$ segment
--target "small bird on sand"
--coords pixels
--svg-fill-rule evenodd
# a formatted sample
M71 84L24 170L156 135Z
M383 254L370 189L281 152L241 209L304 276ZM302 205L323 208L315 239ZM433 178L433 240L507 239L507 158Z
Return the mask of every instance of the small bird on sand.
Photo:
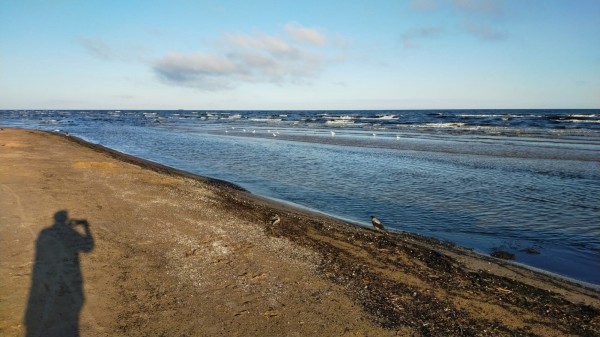
M276 214L270 218L271 223L272 225L276 225L279 224L281 220L278 214Z
M383 225L380 220L375 217L376 216L371 216L371 221L374 227L379 230L384 231L385 229Z

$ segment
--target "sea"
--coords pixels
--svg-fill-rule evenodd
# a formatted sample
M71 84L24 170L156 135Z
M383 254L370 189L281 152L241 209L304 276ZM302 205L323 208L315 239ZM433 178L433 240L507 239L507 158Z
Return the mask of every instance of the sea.
M600 286L600 110L510 110L268 111L140 110L0 110L0 126L44 130L64 133L132 155L204 176L229 181L255 194L337 217L353 225L370 226L370 216L375 214L389 230L414 233L451 242L483 254L501 250L514 254L516 263L595 286Z

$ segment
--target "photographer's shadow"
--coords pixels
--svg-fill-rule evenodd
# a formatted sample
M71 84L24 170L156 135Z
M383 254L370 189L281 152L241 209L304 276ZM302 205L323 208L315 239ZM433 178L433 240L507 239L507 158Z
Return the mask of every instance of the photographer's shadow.
M87 220L73 220L68 218L68 212L63 210L55 213L53 225L41 231L36 242L36 251L32 274L32 282L25 317L26 337L41 336L79 336L79 316L84 303L83 279L80 266L79 252L90 252L94 246L94 242ZM82 226L82 231L75 230L77 226Z

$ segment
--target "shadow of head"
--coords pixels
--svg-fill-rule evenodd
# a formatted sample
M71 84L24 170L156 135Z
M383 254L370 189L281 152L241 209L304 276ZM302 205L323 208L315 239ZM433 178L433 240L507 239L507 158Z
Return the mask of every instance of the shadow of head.
M64 210L62 210L55 213L54 216L55 223L66 223L66 222L68 218L68 211Z
M79 255L90 251L94 248L94 241L87 220L81 219L70 219L67 210L60 210L54 214L54 224L42 230L36 241L36 249L29 298L25 315L26 336L79 336L79 316L84 302L83 277L81 270ZM81 225L82 231L75 230Z

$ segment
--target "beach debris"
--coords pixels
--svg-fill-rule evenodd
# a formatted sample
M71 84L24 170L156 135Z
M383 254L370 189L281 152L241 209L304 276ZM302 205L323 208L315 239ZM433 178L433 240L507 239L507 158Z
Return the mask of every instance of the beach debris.
M278 214L274 214L270 219L271 225L275 225L279 224L281 220Z
M374 227L379 230L384 231L385 229L385 228L379 219L372 215L371 217L371 221Z
M187 257L195 255L195 254L197 250L197 248L192 249L191 251L185 252L185 257Z
M506 260L514 260L515 258L515 254L506 251L500 250L494 250L490 255L494 257Z
M276 310L271 309L266 311L263 314L263 316L270 318L271 317L275 317L279 315L279 312Z

